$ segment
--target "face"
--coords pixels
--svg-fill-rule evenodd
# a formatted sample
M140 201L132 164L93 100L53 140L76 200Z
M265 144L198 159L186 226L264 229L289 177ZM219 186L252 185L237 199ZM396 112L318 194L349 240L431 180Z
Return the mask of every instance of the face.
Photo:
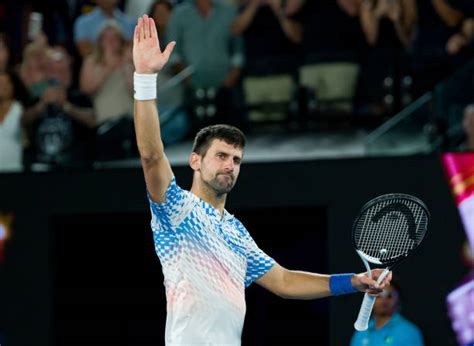
M398 292L392 287L388 287L378 296L375 302L373 311L375 315L382 316L390 316L395 313L398 307L398 303L399 299Z
M13 85L9 75L5 73L1 73L0 76L0 101L6 100L10 100L13 96Z
M218 195L226 194L231 191L235 184L240 171L240 167L243 155L242 149L218 139L214 139L204 156L194 153L191 154L190 163L193 169L202 183L213 190Z
M117 6L118 0L96 0L97 5L103 9L106 10L112 10Z
M109 27L109 28L104 29L100 36L100 42L101 46L104 50L111 51L119 51L122 45L122 41L121 34L114 28Z

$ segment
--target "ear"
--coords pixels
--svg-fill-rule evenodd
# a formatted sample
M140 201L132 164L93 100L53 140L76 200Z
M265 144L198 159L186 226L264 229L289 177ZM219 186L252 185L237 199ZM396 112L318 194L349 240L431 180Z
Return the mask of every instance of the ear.
M191 168L195 171L199 171L200 169L201 160L201 156L198 154L194 152L192 152L189 157L189 164Z

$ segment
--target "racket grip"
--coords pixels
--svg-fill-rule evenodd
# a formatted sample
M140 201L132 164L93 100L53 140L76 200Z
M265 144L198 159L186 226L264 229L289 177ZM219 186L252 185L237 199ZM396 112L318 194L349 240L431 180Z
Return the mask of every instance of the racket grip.
M368 295L370 294L365 293L363 301L356 321L354 324L354 328L359 331L363 331L367 329L368 327L368 323L373 307L376 297L372 296Z
M367 330L368 326L368 322L375 302L376 296L370 296L369 294L365 293L363 301L356 321L354 324L355 330L362 331ZM378 278L377 283L380 284L383 280L389 273L389 268L386 268Z

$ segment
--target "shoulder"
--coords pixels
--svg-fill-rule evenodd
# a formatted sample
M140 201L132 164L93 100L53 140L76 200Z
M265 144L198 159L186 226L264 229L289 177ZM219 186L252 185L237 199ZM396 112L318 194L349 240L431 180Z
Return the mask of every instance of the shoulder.
M85 25L98 20L100 19L100 14L98 9L96 9L88 13L84 14L79 16L76 20L76 24L79 25Z

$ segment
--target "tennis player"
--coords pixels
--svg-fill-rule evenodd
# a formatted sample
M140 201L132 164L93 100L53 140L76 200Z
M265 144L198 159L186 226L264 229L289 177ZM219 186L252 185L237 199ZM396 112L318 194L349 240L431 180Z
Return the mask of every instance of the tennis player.
M145 15L139 19L135 29L133 46L135 103L134 113L137 141L146 183L152 216L151 226L153 231L155 247L164 272L167 303L166 345L240 345L246 307L245 300L245 289L254 281L280 297L295 299L312 299L360 291L378 295L391 280L391 273L379 285L365 274L349 274L327 275L288 270L281 266L259 248L241 222L225 210L226 197L235 185L241 166L245 144L245 136L239 129L226 125L215 125L202 129L196 136L189 163L194 172L191 191L181 189L175 179L161 141L159 119L156 104L156 82L157 74L167 62L176 43L170 42L162 53L160 49L155 23ZM383 270L374 269L372 275L375 281Z

